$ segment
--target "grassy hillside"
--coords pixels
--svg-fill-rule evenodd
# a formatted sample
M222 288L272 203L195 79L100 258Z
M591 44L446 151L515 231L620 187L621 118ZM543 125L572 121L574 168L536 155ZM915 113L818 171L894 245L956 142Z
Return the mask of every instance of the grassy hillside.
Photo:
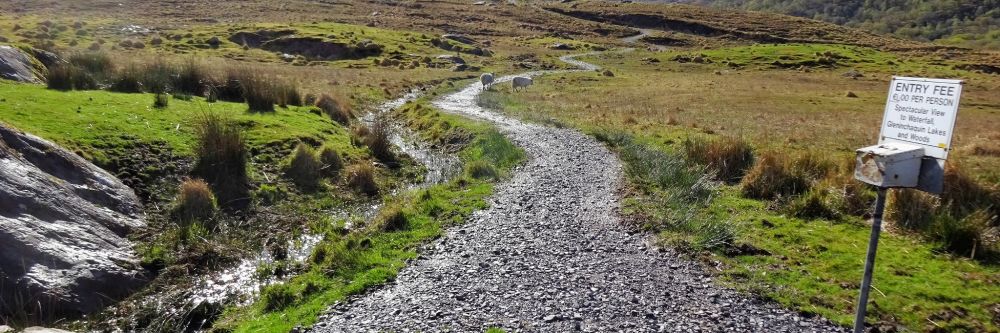
M866 1L839 1L835 2L814 0L676 0L655 2L666 2L689 3L728 8L773 12L814 19L858 28L882 34L890 34L911 39L925 41L934 41L945 44L996 49L1000 48L1000 2L993 0L958 1L940 0L888 0Z

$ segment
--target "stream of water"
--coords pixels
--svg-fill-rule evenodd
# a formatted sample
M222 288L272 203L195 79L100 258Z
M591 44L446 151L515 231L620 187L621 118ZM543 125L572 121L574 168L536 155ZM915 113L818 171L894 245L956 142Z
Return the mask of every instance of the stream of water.
M287 281L291 276L279 277L274 274L261 274L257 272L262 267L280 262L269 249L264 248L234 265L211 274L197 277L190 287L163 291L154 296L139 301L137 307L151 309L159 316L143 325L134 317L127 320L130 327L154 330L189 327L200 327L201 323L213 320L211 313L228 305L248 305L258 298L261 290L270 285ZM390 139L397 149L426 168L426 175L422 181L410 184L405 189L422 188L445 182L461 172L461 162L457 157L433 148L429 144L422 142L416 134L403 126L392 123ZM313 234L305 230L301 235L287 242L284 262L289 265L305 264L316 245L322 241L322 235ZM348 221L373 219L381 207L381 201L376 200L361 206L330 212L333 218ZM368 122L422 96L422 91L414 90L401 97L378 105L360 120Z

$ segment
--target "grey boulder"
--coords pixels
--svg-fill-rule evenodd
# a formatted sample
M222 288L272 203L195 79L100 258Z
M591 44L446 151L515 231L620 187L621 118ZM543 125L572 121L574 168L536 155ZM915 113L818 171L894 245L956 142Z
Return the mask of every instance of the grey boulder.
M26 53L20 49L9 45L0 45L0 79L3 79L29 83L42 83L40 72L41 69L36 66L31 55Z
M129 230L146 225L139 199L132 190L115 177L73 153L39 137L25 133L0 123L0 300L0 318L13 313L34 318L57 318L94 312L120 299L143 285L145 280L130 242L125 237Z

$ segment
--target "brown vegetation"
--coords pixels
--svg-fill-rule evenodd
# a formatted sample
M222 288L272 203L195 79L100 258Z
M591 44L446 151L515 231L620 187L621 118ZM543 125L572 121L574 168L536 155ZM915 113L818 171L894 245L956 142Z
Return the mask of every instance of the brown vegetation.
M200 179L189 179L182 182L179 187L178 194L172 209L172 213L176 221L183 226L186 226L196 222L204 223L213 216L216 210L216 204L215 197L206 182Z
M752 148L747 140L737 137L725 136L719 139L709 140L698 138L690 138L684 142L685 153L688 158L701 164L708 166L710 170L714 171L717 179L728 182L738 182L753 164L754 160L754 154Z
M318 107L333 120L342 125L346 126L350 125L353 115L347 102L324 93L314 104Z

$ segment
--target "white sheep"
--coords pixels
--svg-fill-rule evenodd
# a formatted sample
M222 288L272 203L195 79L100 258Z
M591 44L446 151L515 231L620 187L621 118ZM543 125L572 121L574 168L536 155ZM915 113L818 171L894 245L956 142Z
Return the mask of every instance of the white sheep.
M490 87L494 82L494 74L492 73L483 73L480 77L480 81L481 81L483 88L481 89L486 90L490 88Z
M518 87L522 89L527 87L533 84L533 79L529 77L514 77L511 81L512 92L513 91L518 91Z

